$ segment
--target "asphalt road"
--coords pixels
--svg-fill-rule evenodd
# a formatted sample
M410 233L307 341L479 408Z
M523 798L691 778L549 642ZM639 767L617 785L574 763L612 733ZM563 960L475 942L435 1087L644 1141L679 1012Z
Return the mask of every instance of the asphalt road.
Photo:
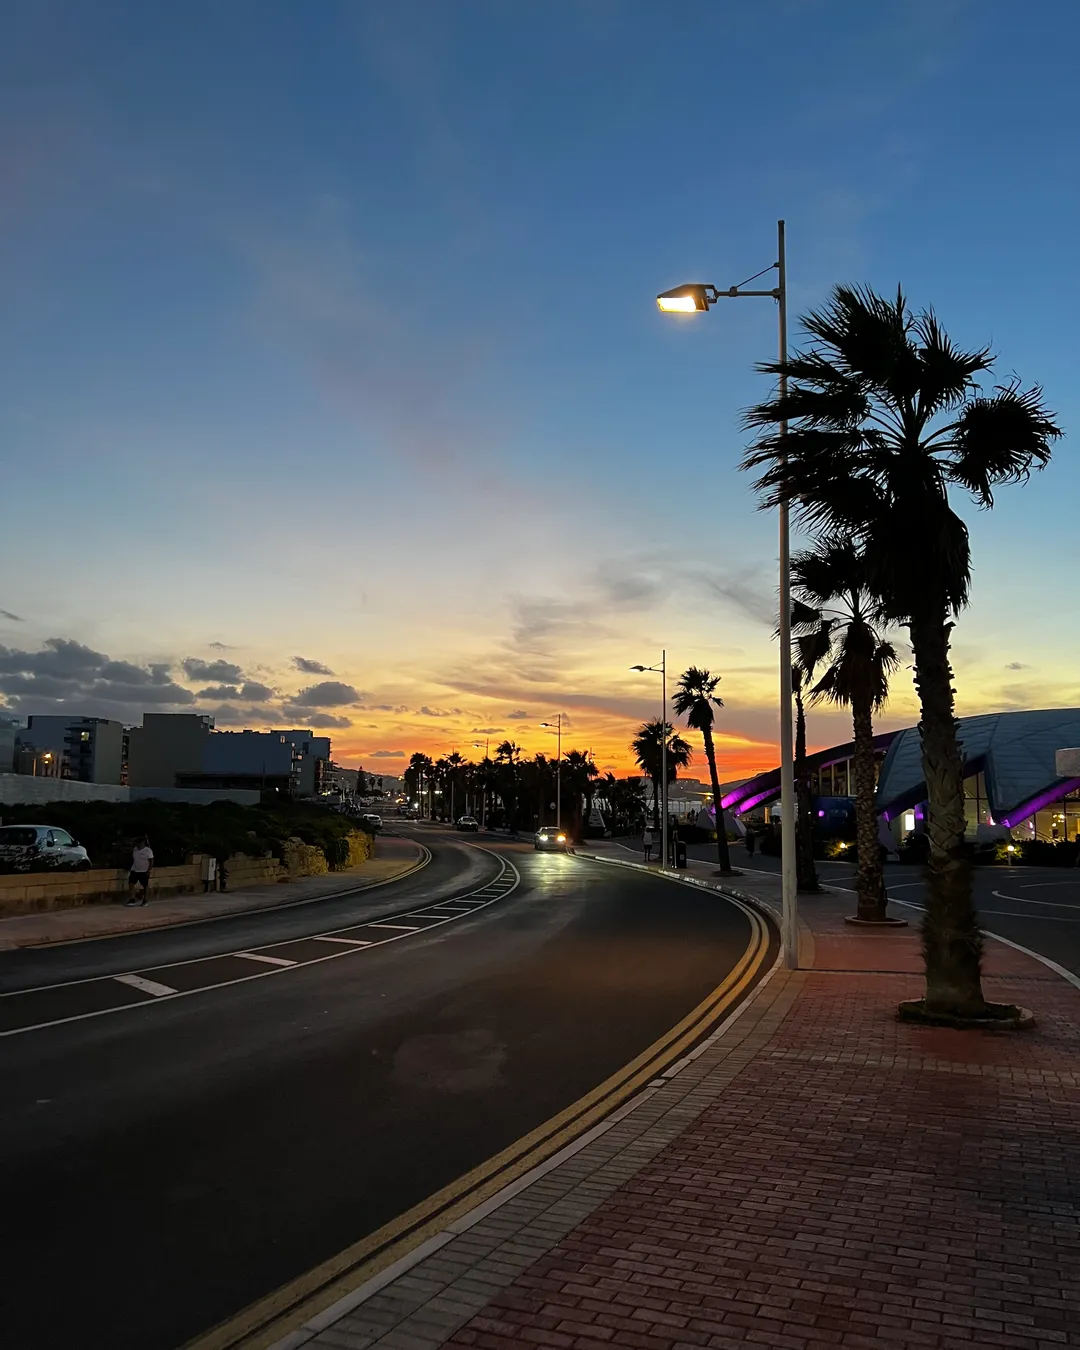
M981 925L986 931L1002 936L1058 963L1075 975L1080 976L1080 868L977 866L973 871L975 898ZM918 866L890 863L886 865L885 880L890 898L898 903L894 912L917 920L918 914L906 906L922 907L925 891ZM844 863L818 861L817 866L822 883L840 888L854 888L854 868ZM738 869L756 869L778 874L779 859L758 854L748 860L744 849L738 845L732 847L732 863ZM689 856L715 862L715 847L695 845L688 848Z
M1 1186L10 1241L4 1268L3 1344L24 1350L99 1343L115 1350L170 1350L359 1239L499 1151L594 1087L662 1035L715 987L743 954L751 933L745 915L714 895L628 870L482 839L488 853L425 831L435 859L423 873L381 889L379 902L402 918L398 928L372 929L372 918L337 900L225 923L38 953L6 953L0 970L13 1006L70 994L26 993L29 985L84 979L70 991L109 983L135 996L128 1006L0 1037ZM185 975L232 962L238 981L159 995L117 981L120 972L174 991ZM327 931L350 938L330 960L310 956ZM279 951L284 965L247 959Z

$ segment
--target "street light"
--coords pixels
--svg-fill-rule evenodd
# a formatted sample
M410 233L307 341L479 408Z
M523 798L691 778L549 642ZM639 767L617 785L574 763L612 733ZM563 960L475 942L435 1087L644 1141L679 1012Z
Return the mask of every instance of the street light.
M782 943L785 966L792 969L798 967L797 898L794 769L792 722L791 602L789 509L785 502L779 508L780 678L781 833L782 847ZM785 222L778 222L778 255L774 264L735 286L722 290L710 284L694 283L681 286L657 296L658 308L667 313L693 313L706 311L721 298L768 297L778 301L779 329L779 357L782 365L787 359L787 295ZM771 289L749 290L742 288L773 269L777 272L777 285ZM781 373L779 384L780 399L787 395L787 377ZM780 422L780 436L787 435L787 421Z
M557 730L556 799L556 828L561 831L561 726L562 716L561 712L556 715L556 722L541 722L540 726L546 728L553 728Z
M667 732L666 709L666 649L663 649L660 666L634 665L631 669L640 672L662 673L661 761L661 794L662 810L661 839L661 868L668 866L667 846L668 840L668 794L667 771Z
M486 767L485 774L482 786L482 816L481 827L486 830L486 804L487 788ZM489 742L490 738L486 736L483 746L485 753L484 759L486 764L489 757ZM480 748L481 743L477 742L473 744L473 748Z

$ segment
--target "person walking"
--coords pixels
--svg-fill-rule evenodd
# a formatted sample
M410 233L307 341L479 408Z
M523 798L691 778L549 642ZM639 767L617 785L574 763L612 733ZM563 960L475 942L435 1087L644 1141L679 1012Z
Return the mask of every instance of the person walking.
M148 902L148 891L154 860L154 854L145 835L137 839L133 848L131 867L129 873L129 899L126 903L128 907L135 906L146 906Z
M642 839L643 850L645 863L651 862L651 857L654 841L652 832L650 828L646 827L643 832Z
M756 840L754 830L748 828L746 832L745 841L745 846L748 857L753 858L755 850Z

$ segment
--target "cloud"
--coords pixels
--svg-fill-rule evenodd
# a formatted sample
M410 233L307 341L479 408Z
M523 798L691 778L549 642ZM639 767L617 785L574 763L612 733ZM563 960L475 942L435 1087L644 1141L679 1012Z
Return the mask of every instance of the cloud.
M338 716L320 712L312 712L306 709L284 708L283 713L295 717L297 721L312 729L348 729L352 724L348 717Z
M235 649L231 645L216 641L207 644L210 649L222 651Z
M521 710L516 710L507 714L507 720L530 720L531 716L527 711Z
M479 735L492 735L503 732L505 728L499 727L487 727L481 728L477 727L472 729L470 734Z
M1003 668L1013 671L1017 671L1030 668L1026 665L1018 661L1010 662Z
M235 686L227 685L219 685L205 688L197 691L197 697L201 699L228 700L238 699L242 696L240 689Z
M243 684L240 693L242 699L256 703L267 701L275 696L275 691L267 685L258 682L248 681Z
M776 595L761 584L757 571L749 568L727 569L723 573L709 572L701 569L688 572L688 578L702 587L712 596L725 601L744 616L771 629L775 627L778 621L779 603Z
M173 682L169 663L136 664L125 660L113 660L108 656L72 639L49 638L37 652L0 646L0 693L19 714L53 711L124 718L141 712L147 705L158 707L191 705L196 695Z
M369 752L363 757L374 759L397 758L405 758L406 754L405 750L380 750Z
M0 616L14 622L23 622L23 617L5 609L0 609Z
M336 681L325 681L304 688L290 698L289 703L295 707L310 708L344 706L361 702L363 695L354 686Z
M329 667L318 661L294 655L293 664L296 669L305 674L326 675L333 675L334 673Z
M193 682L206 681L234 684L244 680L243 670L235 664L221 660L209 663L197 658L187 658L180 663L187 679Z
M462 709L458 708L450 709L434 709L424 705L417 709L417 714L433 718L443 718L462 715Z

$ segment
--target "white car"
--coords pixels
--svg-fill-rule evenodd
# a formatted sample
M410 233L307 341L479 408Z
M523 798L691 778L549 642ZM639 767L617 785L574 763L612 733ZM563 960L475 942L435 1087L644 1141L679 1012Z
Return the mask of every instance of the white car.
M361 816L361 820L371 828L375 833L382 829L383 823L381 816L376 813L365 813Z
M58 827L43 825L8 825L0 828L0 871L24 871L44 869L63 869L86 870L92 866L86 850L66 831Z

